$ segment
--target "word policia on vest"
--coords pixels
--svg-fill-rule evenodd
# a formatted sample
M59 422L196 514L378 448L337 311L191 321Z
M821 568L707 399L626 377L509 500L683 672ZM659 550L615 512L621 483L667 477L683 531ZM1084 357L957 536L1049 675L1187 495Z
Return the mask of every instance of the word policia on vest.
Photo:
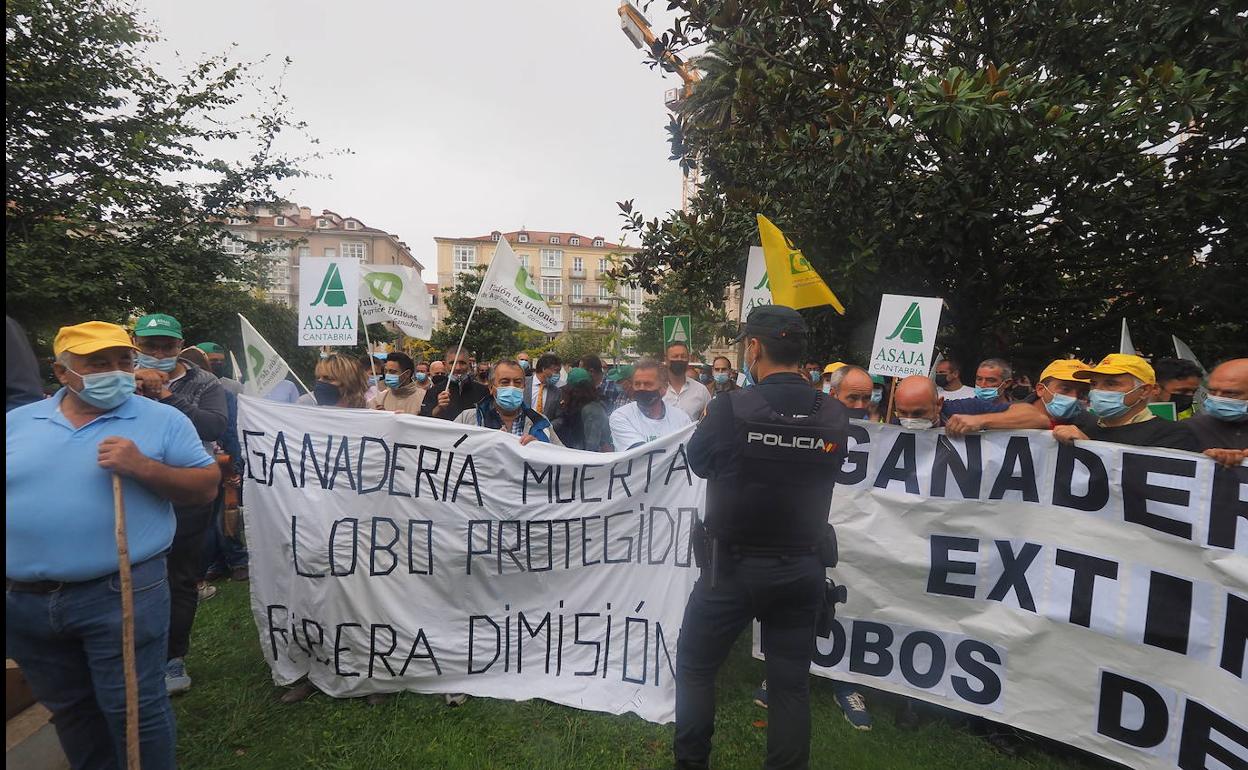
M836 580L850 589L828 636L818 638L812 674L897 692L1039 733L1137 768L1205 768L1209 757L1233 768L1248 751L1244 657L1248 641L1248 467L1220 468L1199 455L1090 442L1065 447L1041 432L971 434L963 438L854 421L846 448L797 441L783 431L749 428L747 438L769 453L845 453L829 515L841 545ZM249 486L248 540L253 544L252 604L262 646L276 682L290 683L305 675L331 696L353 696L398 689L469 694L520 700L537 697L570 706L667 722L673 718L673 671L684 605L696 577L690 535L694 520L704 518L705 483L690 472L684 450L692 428L627 452L590 454L544 444L520 445L503 433L407 416L308 410L242 397L239 419Z

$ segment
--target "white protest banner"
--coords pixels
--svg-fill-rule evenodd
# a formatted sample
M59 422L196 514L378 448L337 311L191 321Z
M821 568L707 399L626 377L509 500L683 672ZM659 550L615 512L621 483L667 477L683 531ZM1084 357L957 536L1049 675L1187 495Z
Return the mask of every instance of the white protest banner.
M1224 469L1198 454L1089 442L1058 446L1047 432L986 433L951 439L938 430L914 432L891 426L853 421L849 454L835 492L830 521L837 527L841 562L832 575L849 590L829 637L819 639L812 673L915 697L1053 738L1136 768L1244 767L1248 760L1248 685L1245 681L1245 646L1248 639L1248 465Z
M897 377L928 374L943 301L939 298L907 296L886 294L882 296L868 370L870 374Z
M744 280L742 286L742 300L740 316L743 322L747 317L749 312L757 306L772 304L772 297L768 278L767 267L763 250L761 246L750 247Z
M405 335L424 340L430 340L433 328L432 312L426 287L418 272L405 266L391 265L384 266L360 265L362 288L360 299L360 311L365 323L380 323L392 321Z
M562 332L563 326L553 313L527 271L504 237L497 241L497 248L484 277L477 301L479 307L496 309L522 324L546 333Z
M299 346L336 346L355 345L357 341L357 317L359 298L359 260L352 258L302 257L300 261L299 292Z
M704 483L689 471L684 448L692 428L624 453L586 453L537 442L522 447L512 434L408 415L278 404L242 397L238 421L246 473L252 605L264 654L277 683L291 683L306 675L322 691L341 698L402 689L524 700L536 697L579 708L619 714L629 712L658 723L673 719L675 658L684 604L694 582L690 530L704 498Z
M276 384L285 378L291 371L288 365L272 346L266 341L244 316L239 315L244 353L244 359L247 363L243 385L244 393L255 396L263 396L269 393Z

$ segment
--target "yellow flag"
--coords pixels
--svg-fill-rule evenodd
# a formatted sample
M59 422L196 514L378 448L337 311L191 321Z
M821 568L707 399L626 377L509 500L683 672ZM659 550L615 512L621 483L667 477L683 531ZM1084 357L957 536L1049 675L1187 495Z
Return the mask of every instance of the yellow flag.
M760 213L757 218L762 248L764 253L773 304L797 309L831 304L841 315L845 313L844 306L816 272L807 259L777 227Z

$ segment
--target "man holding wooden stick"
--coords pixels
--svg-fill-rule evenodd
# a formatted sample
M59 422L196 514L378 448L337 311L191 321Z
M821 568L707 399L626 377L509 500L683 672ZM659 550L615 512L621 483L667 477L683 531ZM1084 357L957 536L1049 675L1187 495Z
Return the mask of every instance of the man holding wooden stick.
M40 702L50 710L63 749L74 768L134 766L127 759L127 711L137 717L142 767L148 770L175 766L175 723L164 683L170 597L164 561L175 531L174 505L205 505L215 497L220 474L188 418L173 407L135 396L135 348L122 326L94 321L62 328L54 341L55 375L64 387L52 398L10 411L6 421L6 651L17 661ZM118 552L129 553L129 581L122 580ZM124 497L125 527L115 527ZM114 495L113 477L120 477L120 495ZM124 589L131 588L134 601L123 600ZM125 638L133 639L134 651L125 650ZM133 612L123 613L123 604L132 604Z

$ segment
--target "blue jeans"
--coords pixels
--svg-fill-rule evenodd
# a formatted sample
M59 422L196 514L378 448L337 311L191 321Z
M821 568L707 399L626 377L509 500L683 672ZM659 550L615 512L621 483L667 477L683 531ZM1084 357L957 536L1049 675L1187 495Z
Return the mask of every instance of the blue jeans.
M219 494L214 506L213 521L204 539L203 562L204 568L202 574L206 576L209 572L227 572L235 568L248 566L248 552L245 545L236 537L229 537L223 533L224 496Z
M6 655L18 662L37 699L52 712L58 739L75 770L125 768L125 692L122 645L122 619L119 576L115 575L45 594L6 591ZM170 602L164 557L158 557L133 567L135 638L142 765L145 770L161 770L175 767L176 722L164 682Z

